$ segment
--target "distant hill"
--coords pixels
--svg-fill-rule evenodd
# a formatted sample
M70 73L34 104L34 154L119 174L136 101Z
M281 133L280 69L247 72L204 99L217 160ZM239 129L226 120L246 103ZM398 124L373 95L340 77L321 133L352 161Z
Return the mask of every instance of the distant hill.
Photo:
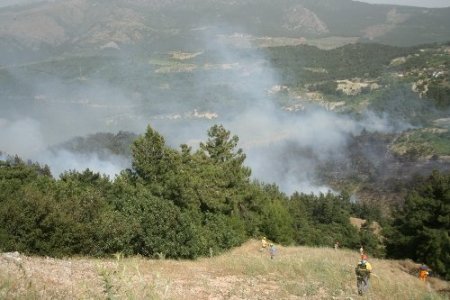
M388 5L374 5L348 0L282 0L274 2L269 0L248 0L242 1L216 0L162 1L118 0L106 1L68 0L64 1L40 2L33 4L0 8L0 51L2 55L0 63L10 63L12 59L29 59L33 57L46 57L64 53L76 53L82 50L97 49L112 42L123 48L151 49L157 50L174 48L178 45L188 49L197 47L206 29L220 35L238 32L259 37L267 36L311 39L335 37L346 38L354 38L361 42L370 41L402 46L445 41L450 40L450 8L429 9Z

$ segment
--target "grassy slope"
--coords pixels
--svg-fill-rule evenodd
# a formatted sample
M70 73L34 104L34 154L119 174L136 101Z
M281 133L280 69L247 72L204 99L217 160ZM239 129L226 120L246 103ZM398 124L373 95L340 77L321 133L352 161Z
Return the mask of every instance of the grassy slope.
M277 257L271 261L267 253L259 251L259 242L250 241L242 246L220 256L192 261L150 260L138 257L115 259L100 259L76 258L61 260L46 258L20 256L20 261L0 255L0 299L176 299L379 299L448 299L448 295L440 295L433 288L450 290L450 283L432 279L428 285L420 281L408 272L415 265L409 261L371 260L376 275L372 279L371 292L366 296L360 297L355 294L355 276L353 270L358 258L358 252L347 250L334 250L330 248L277 247Z

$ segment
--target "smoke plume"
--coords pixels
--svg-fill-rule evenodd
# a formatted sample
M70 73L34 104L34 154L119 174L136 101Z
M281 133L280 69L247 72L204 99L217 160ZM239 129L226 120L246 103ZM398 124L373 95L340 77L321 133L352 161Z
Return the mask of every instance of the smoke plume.
M390 132L400 129L386 117L369 113L359 120L327 110L319 106L304 102L302 110L291 112L282 110L276 98L270 91L280 84L279 75L269 63L261 50L248 48L244 51L227 43L213 30L204 30L204 49L195 49L196 60L186 68L174 71L168 68L150 69L151 75L164 77L164 72L173 72L182 79L172 82L145 82L145 90L135 91L118 87L98 77L80 78L73 82L68 82L52 74L43 75L36 79L24 78L18 70L9 70L16 80L27 85L30 91L29 99L25 96L23 107L10 110L8 114L0 115L0 150L49 165L55 177L66 170L82 170L86 168L106 174L111 177L130 165L129 158L110 154L107 160L95 153L75 153L64 150L47 150L49 146L80 136L101 132L114 132L125 130L142 134L149 124L162 134L171 146L177 147L184 142L197 147L200 141L205 141L207 129L218 122L240 138L239 145L247 155L246 165L251 168L253 178L268 183L276 183L285 193L326 191L330 188L320 182L316 176L317 166L326 160L345 160L345 149L350 135L358 135L362 130ZM128 54L123 54L122 60L129 60ZM118 75L128 73L117 70ZM213 52L214 58L207 57Z

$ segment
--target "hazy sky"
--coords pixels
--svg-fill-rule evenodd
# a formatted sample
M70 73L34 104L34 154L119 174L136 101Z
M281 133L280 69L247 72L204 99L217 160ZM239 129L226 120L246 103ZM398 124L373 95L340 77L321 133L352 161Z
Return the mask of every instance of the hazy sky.
M364 2L365 2L373 4L386 4L405 5L411 6L426 7L450 7L450 0L359 0L357 1Z
M49 2L62 1L60 0L0 0L0 7L4 7L14 5L18 5L32 3L42 2L46 1Z
M416 6L423 7L450 7L450 0L357 0L361 2L374 3L389 4L404 5ZM0 0L0 7L9 6L9 5L18 4L30 3L37 2L41 2L45 0Z

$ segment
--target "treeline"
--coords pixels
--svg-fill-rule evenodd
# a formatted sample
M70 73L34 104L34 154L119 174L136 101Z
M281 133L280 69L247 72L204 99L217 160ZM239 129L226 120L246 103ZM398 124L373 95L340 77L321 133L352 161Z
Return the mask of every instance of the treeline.
M65 150L74 153L79 153L83 154L92 153L96 153L99 157L99 158L107 160L110 155L116 155L126 157L126 158L131 157L131 150L130 146L138 136L133 133L124 131L120 131L116 134L110 133L99 133L91 134L86 137L76 137L58 145L54 146L50 149L55 152L59 150Z
M356 247L360 242L359 233L349 222L351 207L349 198L341 195L325 194L319 196L298 194L289 197L279 191L277 186L250 180L251 170L244 165L245 155L241 149L237 149L238 138L221 126L215 125L208 131L208 140L195 151L183 144L178 151L167 146L163 137L150 127L144 135L136 139L132 146L132 168L124 171L113 180L92 171L68 171L56 179L52 177L48 168L34 163L26 163L18 157L0 161L0 245L4 251L15 250L43 255L60 256L79 254L99 256L119 252L149 256L163 255L168 257L193 258L237 246L250 237L266 236L275 242L284 244L331 245L338 239L343 246Z
M385 255L383 240L376 236L371 226L365 226L359 231L348 221L351 215L373 220L379 217L376 207L370 207L366 204L352 203L347 193L310 195L298 193L288 196L281 192L276 185L250 180L251 170L244 165L245 155L241 149L237 149L238 137L232 135L223 126L215 125L208 132L208 139L195 151L186 145L181 145L179 150L168 147L163 137L149 126L144 135L137 138L132 145L132 168L123 171L113 179L91 171L67 171L57 179L52 176L48 167L25 161L17 157L0 160L0 250L60 257L74 255L103 256L119 252L128 255L138 254L150 257L191 258L219 253L224 250L239 245L249 238L265 236L277 243L288 245L332 246L337 240L344 247L356 249L362 242L369 254L381 256ZM389 249L396 253L395 247L406 241L395 237L405 235L401 226L394 222L394 227L388 227ZM445 214L438 218L440 227L447 220ZM448 267L435 269L445 275ZM448 212L448 189L447 185L446 200L445 208ZM434 208L442 200L437 199ZM424 260L434 266L433 261Z
M418 262L425 263L432 267L434 272L441 275L448 280L450 280L450 173L443 174L435 170L428 178L418 178L415 185L406 197L404 205L395 211L394 218L391 226L387 228L385 233L388 238L386 243L388 253L391 257L400 258L410 258Z
M367 78L372 79L381 76L387 69L392 59L415 53L418 49L415 47L396 47L378 44L352 44L330 50L322 50L312 46L294 46L276 47L267 49L267 54L272 65L278 70L280 70L282 83L291 86L301 86L308 83L312 83L325 82L350 78ZM325 70L321 72L316 70Z

